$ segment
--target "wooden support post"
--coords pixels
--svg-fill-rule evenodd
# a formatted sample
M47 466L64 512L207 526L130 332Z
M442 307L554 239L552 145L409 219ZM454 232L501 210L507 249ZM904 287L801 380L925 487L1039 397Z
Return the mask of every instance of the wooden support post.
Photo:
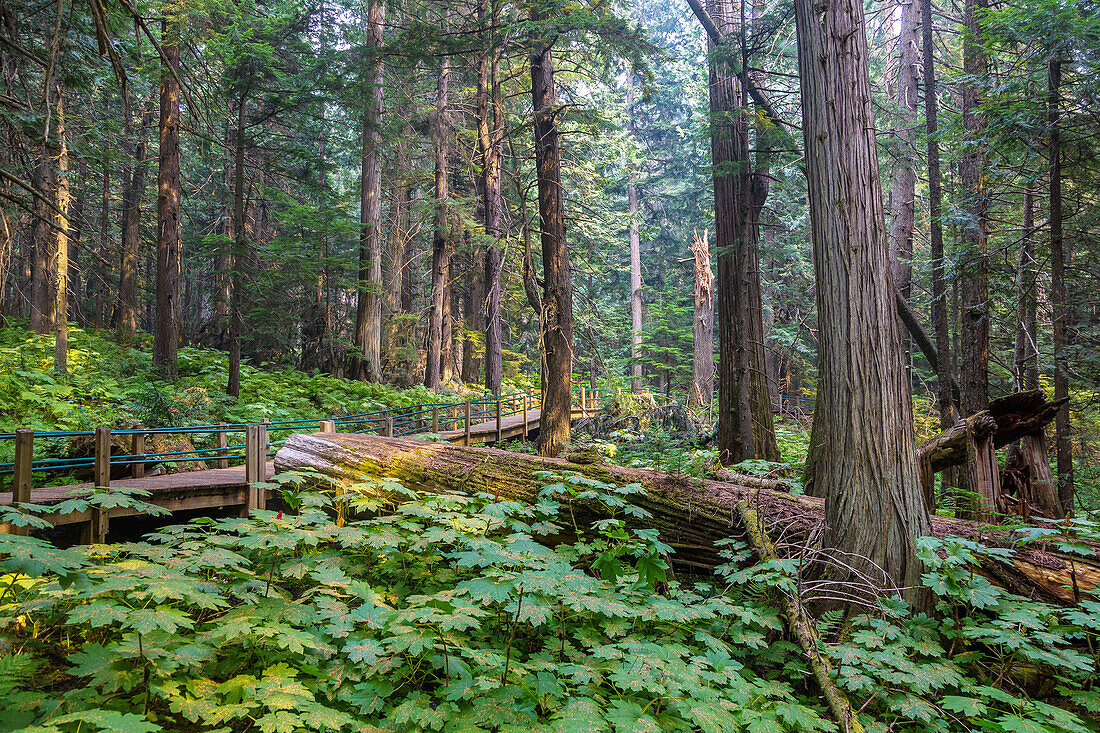
M143 458L145 454L145 443L146 437L144 433L135 433L132 437L132 459ZM145 464L143 460L132 464L132 474L133 478L143 478L145 474Z
M219 457L217 460L217 468L224 469L229 467L228 448L228 433L224 430L219 430L216 434L216 444L218 449L217 454Z
M93 482L96 487L109 487L110 483L111 439L111 432L109 427L99 427L95 428L94 443L95 454L94 463L94 473Z
M523 420L522 435L524 441L528 440L528 413L529 395L524 392L522 399L522 416Z
M495 407L496 431L496 442L499 443L502 439L502 408L501 397L497 396Z
M392 438L394 434L394 420L393 415L387 413L384 417L383 436Z
M439 432L439 413L438 406L433 405L431 410L432 420L432 432L438 434Z
M470 434L471 404L469 400L464 402L464 446L470 446Z
M265 429L263 425L247 425L245 433L245 464L246 482L248 486L248 499L246 507L246 511L265 508L266 500L265 490L257 484L266 480L266 450Z
M580 404L582 416L586 414L587 410L586 397L586 388L583 382L580 386Z
M331 420L320 420L319 432L324 433L336 433L335 421Z
M32 471L33 463L33 444L34 430L20 428L15 431L15 449L12 497L13 505L17 505L31 502ZM10 527L10 531L14 534L27 534L27 527Z

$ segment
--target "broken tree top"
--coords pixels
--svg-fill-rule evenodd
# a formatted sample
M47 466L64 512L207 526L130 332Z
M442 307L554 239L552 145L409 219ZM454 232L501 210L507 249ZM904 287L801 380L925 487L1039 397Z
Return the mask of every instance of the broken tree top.
M918 453L921 458L929 460L933 471L939 471L951 466L964 464L968 458L964 438L968 436L981 437L992 436L994 447L1000 448L1044 428L1054 417L1066 400L1048 401L1040 389L1012 394L990 402L986 410L967 417L921 446Z

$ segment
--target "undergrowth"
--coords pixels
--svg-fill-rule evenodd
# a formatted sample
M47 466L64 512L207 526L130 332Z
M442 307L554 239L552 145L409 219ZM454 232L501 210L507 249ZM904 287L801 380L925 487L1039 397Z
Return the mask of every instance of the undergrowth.
M40 430L88 430L98 426L129 427L136 425L151 427L289 420L332 417L448 400L421 386L407 389L281 368L269 369L241 364L241 395L235 399L224 396L228 357L223 351L191 347L180 348L178 361L179 379L173 384L159 379L153 368L149 335L137 334L129 345L116 342L111 333L70 328L69 374L63 378L53 374L53 336L35 334L23 328L0 328L0 432L9 432L20 426Z
M26 728L37 733L189 731L673 731L835 731L798 648L788 638L774 600L795 587L796 559L753 564L750 550L738 539L729 540L718 576L672 578L669 563L673 550L652 530L642 529L647 513L631 502L640 486L617 486L566 473L549 476L533 507L486 495L418 496L389 481L363 483L340 497L286 490L287 513L258 511L252 519L204 519L162 529L140 543L59 549L40 539L0 534L0 646L0 731ZM994 551L955 539L922 545L929 571L924 580L939 600L935 616L913 615L897 600L859 616L822 619L823 646L868 731L1096 731L1086 715L1100 711L1096 682L1100 603L1064 610L1010 596L969 570L974 554ZM580 505L601 507L602 520L586 525L575 518ZM117 501L142 501L138 491Z

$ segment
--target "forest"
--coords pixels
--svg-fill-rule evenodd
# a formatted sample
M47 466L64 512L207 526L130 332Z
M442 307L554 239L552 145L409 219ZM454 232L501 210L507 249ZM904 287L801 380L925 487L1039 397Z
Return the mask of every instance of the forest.
M1100 4L1081 0L0 0L0 732L749 731L1100 732Z

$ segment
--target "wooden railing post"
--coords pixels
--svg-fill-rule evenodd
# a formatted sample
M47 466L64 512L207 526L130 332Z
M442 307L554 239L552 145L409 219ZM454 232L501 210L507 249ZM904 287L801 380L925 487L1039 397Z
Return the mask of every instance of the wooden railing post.
M259 424L245 426L245 476L248 489L247 510L261 509L265 508L266 500L265 490L257 484L266 480L266 449L265 430L264 426Z
M132 455L133 459L144 458L145 453L145 443L146 437L144 433L135 433L132 437ZM135 478L142 478L145 474L145 465L144 461L138 461L132 464L132 476Z
M15 431L15 449L12 497L13 505L31 503L32 470L33 466L33 444L34 430L20 428ZM13 527L9 530L15 534L27 534L27 527Z
M387 413L384 417L384 422L383 435L386 437L392 438L394 433L394 419L392 414Z
M336 433L335 420L321 420L319 427L319 432L324 433Z
M499 443L502 439L502 408L501 397L498 395L496 399L495 409L496 431L496 442Z
M111 432L109 427L102 426L95 429L94 438L94 456L93 483L96 488L109 488L111 476ZM105 544L109 526L109 517L107 512L97 506L92 506L90 520L82 534L81 540L85 544Z
M217 467L220 469L225 469L229 467L228 434L224 429L216 432L216 442L218 459L217 460ZM222 428L227 427L223 424Z
M580 386L580 406L582 413L582 415L586 414L587 407L586 402L586 389L583 383Z
M525 392L522 398L522 415L523 419L522 436L525 442L528 438L528 414L529 394Z
M434 405L433 404L431 412L432 428L432 432L438 434L439 432L439 413L438 406Z
M96 427L94 437L94 448L95 452L94 465L94 485L98 487L109 487L110 483L111 435L110 427Z
M470 431L471 409L471 404L469 400L464 402L464 446L470 446Z

